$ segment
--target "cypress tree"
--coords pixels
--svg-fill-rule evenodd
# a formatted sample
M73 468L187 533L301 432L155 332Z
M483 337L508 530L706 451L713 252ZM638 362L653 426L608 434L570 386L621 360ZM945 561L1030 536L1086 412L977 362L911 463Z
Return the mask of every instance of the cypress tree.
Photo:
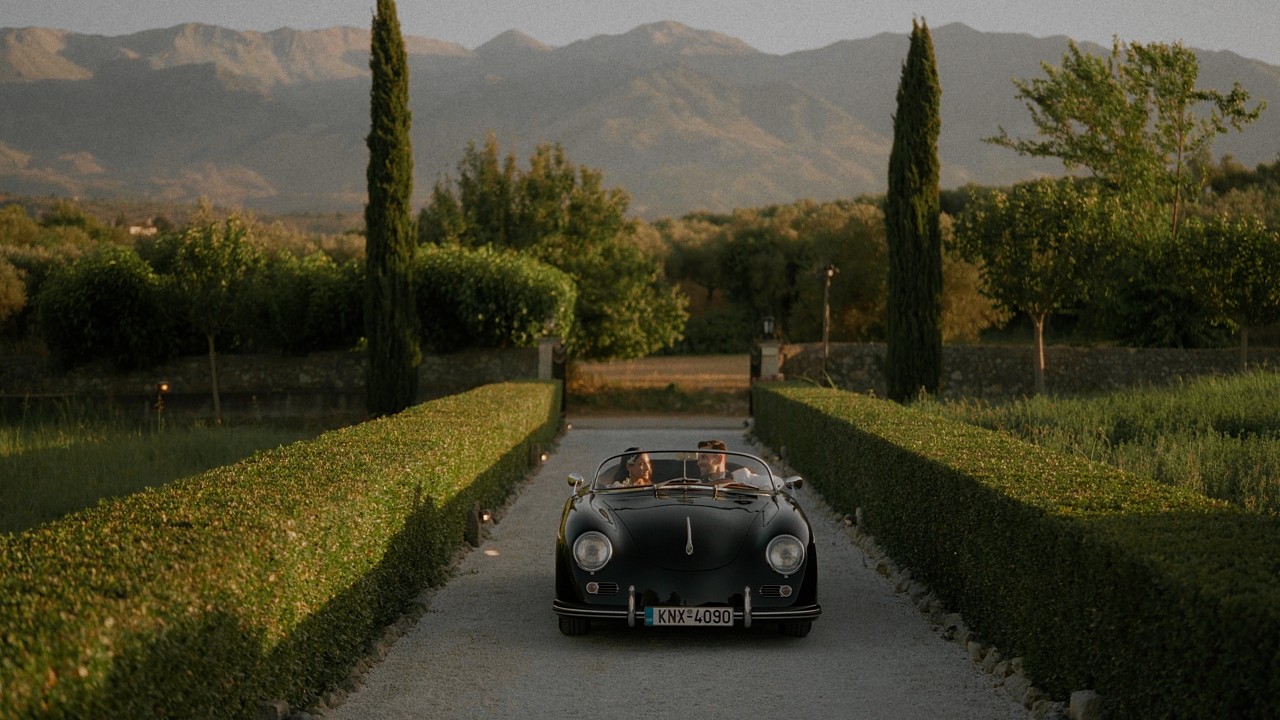
M375 414L389 414L401 411L416 401L420 351L418 341L419 331L412 289L411 269L415 247L411 208L413 161L410 134L411 121L407 57L394 0L377 0L371 35L371 127L367 140L369 159L367 171L368 202L365 209L367 281L365 305L365 327L368 357L366 383L368 411Z
M894 140L890 157L885 215L889 265L888 279L886 372L889 398L908 403L921 390L936 394L941 379L941 315L942 267L937 139L940 131L940 90L933 47L927 25L913 21L910 48L902 71L894 120Z

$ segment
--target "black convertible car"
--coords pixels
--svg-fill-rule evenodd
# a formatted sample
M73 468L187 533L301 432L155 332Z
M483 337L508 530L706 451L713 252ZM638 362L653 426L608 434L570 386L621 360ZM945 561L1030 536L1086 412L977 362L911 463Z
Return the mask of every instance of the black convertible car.
M749 627L761 623L775 624L784 635L805 637L822 611L817 601L817 560L808 520L789 491L802 485L799 476L778 480L764 461L752 455L727 451L632 451L604 460L590 483L576 472L568 476L574 490L564 507L556 545L556 595L553 605L564 635L589 633L592 621L625 621L628 625Z

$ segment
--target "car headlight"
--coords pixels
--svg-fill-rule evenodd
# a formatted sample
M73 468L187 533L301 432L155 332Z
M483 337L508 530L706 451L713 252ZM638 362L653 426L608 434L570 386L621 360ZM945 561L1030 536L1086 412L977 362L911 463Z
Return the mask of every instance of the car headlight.
M766 551L766 559L771 568L776 572L783 575L790 575L797 571L803 563L805 558L805 549L803 543L795 537L790 535L781 535L774 538L768 545Z
M574 543L573 548L574 559L581 568L589 572L595 572L604 567L611 560L612 550L611 542L601 533L596 531L588 531L577 538Z

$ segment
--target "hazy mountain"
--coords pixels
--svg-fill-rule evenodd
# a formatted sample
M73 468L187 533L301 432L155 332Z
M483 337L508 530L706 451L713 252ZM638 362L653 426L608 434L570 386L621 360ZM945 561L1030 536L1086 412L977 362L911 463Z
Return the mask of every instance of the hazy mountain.
M481 141L489 130L524 163L538 142L561 142L573 161L602 169L607 184L628 190L636 213L650 218L702 209L723 210L807 197L822 200L884 190L898 82L908 43L907 34L884 34L783 56L762 53L731 37L666 21L553 48L513 29L474 50L426 38L405 38L410 55L418 202L440 176L453 170L467 141ZM38 28L0 29L0 192L193 200L274 210L356 209L364 203L365 137L368 130L368 31L347 28L253 33L194 24L118 37L89 36ZM1052 161L1033 162L981 141L1003 126L1016 135L1031 134L1028 111L1015 97L1012 77L1038 77L1041 62L1059 63L1067 38L985 33L955 24L933 29L943 91L941 154L944 186L1005 183L1062 169ZM1280 68L1222 52L1201 52L1201 84L1226 91L1235 80L1273 108L1244 133L1225 136L1214 146L1251 166L1280 156Z

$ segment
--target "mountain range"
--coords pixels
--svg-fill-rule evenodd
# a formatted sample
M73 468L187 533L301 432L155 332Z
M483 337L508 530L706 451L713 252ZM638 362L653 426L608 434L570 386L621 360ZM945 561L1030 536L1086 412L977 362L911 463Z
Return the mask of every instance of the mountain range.
M573 162L599 169L608 184L631 194L633 214L651 219L701 210L717 211L804 199L826 200L884 191L898 84L909 34L883 34L785 55L766 54L733 37L664 21L555 48L512 30L473 50L438 40L408 36L417 203L424 202L436 180L455 170L468 142L482 143L489 132L524 165L537 143L559 142ZM201 197L220 205L281 212L360 209L365 199L369 32L350 28L260 33L191 24L112 38L41 28L0 28L0 193L192 202ZM1004 127L1015 136L1031 136L1034 127L1011 79L1041 77L1041 63L1060 64L1068 39L976 31L959 23L932 29L942 88L942 130L939 142L943 187L1003 184L1064 170L1056 161L1029 159L983 141ZM1235 81L1272 107L1256 122L1215 142L1215 154L1229 153L1249 167L1280 158L1280 68L1228 52L1199 51L1201 86L1227 91ZM1086 51L1105 54L1110 49L1082 43Z

